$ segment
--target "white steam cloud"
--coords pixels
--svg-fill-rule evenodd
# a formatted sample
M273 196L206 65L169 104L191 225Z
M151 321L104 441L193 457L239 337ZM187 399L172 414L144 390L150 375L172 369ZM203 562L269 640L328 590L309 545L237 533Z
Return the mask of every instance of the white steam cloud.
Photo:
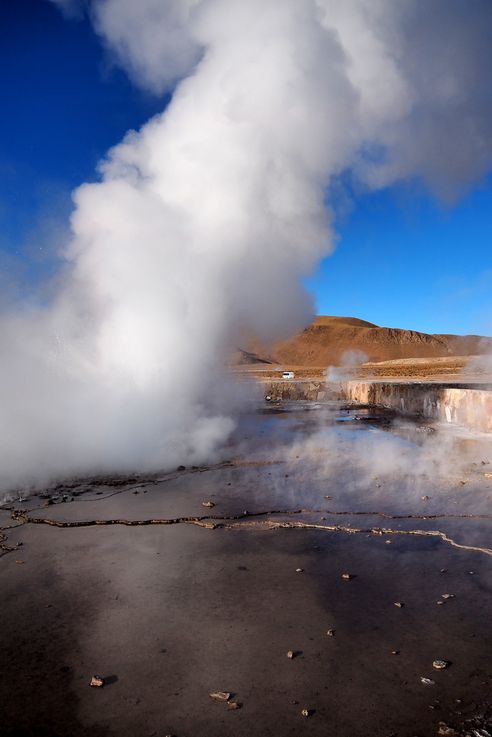
M209 459L233 428L224 395L223 362L240 329L266 340L296 330L309 320L312 305L298 283L330 249L330 210L326 203L330 182L347 169L369 187L384 187L402 178L421 177L440 197L451 197L490 168L492 152L492 100L490 93L492 7L488 1L357 0L95 0L90 4L56 0L66 13L87 10L97 33L135 82L159 94L178 82L167 109L111 150L100 166L101 182L80 186L74 194L73 237L62 254L66 264L61 286L48 308L14 307L0 318L1 361L0 470L3 486L68 473L153 469Z

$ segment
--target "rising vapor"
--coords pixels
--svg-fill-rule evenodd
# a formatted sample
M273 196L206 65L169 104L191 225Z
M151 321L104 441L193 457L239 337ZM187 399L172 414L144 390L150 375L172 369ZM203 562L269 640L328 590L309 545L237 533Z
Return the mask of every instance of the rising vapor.
M0 465L2 487L68 474L156 469L211 459L232 431L231 392L221 366L241 329L266 340L288 334L309 321L312 307L299 282L331 248L329 189L340 175L349 172L364 186L377 189L407 178L419 178L440 198L451 199L490 168L492 153L492 102L488 70L492 69L492 7L489 1L431 0L193 0L94 0L91 4L54 0L66 14L89 13L96 33L136 83L156 93L174 89L170 104L138 132L130 131L100 165L100 182L82 185L74 192L73 236L63 252L63 281L49 307L13 306L0 320L3 357L1 368Z

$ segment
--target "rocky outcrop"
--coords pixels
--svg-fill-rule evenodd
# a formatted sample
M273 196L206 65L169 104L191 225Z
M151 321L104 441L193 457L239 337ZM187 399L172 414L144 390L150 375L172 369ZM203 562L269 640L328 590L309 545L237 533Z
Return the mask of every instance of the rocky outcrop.
M355 403L386 407L407 415L415 415L438 421L462 425L468 428L488 432L492 431L492 391L489 385L450 385L434 383L394 382L367 382L349 381L340 384L340 393L343 398Z

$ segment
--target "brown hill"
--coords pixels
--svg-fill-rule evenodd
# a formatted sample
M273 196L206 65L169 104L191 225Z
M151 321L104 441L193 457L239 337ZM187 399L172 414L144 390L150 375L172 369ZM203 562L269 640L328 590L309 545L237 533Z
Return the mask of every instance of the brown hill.
M249 363L260 361L285 365L302 366L318 366L341 365L346 361L348 352L361 352L357 362L368 361L375 362L395 359L444 357L452 355L463 356L492 353L492 338L479 336L461 336L444 334L434 335L411 330L381 327L366 321L350 317L319 316L314 320L313 324L289 340L277 343L269 349L253 344L249 346L250 351L240 351L238 363L244 363L240 356L247 353Z

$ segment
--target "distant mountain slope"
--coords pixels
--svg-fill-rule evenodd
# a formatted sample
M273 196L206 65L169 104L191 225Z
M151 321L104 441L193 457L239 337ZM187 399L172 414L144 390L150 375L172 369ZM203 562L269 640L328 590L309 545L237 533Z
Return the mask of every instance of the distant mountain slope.
M433 335L411 330L381 327L357 318L344 317L318 316L310 326L297 335L286 341L279 342L269 349L264 349L256 344L249 346L248 362L265 361L296 366L317 366L340 365L343 361L343 355L350 351L359 351L367 356L367 361L384 361L394 359L440 357L455 355L463 356L492 353L492 338L479 336Z

